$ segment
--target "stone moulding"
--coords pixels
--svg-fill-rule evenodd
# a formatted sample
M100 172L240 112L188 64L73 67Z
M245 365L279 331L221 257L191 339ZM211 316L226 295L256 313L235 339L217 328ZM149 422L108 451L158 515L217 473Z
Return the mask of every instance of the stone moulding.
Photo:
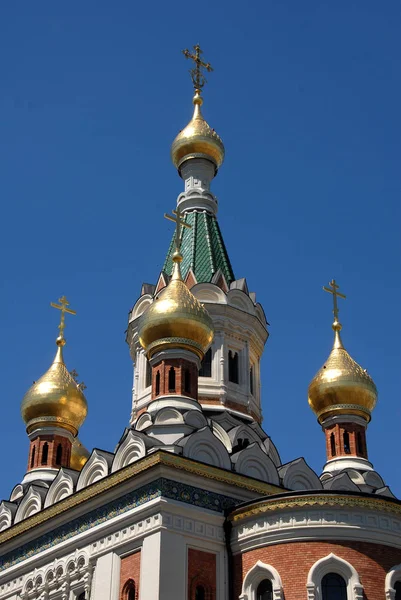
M273 498L260 502L241 507L233 511L229 518L235 522L267 512L289 509L296 507L322 506L356 507L376 511L378 510L401 515L401 502L392 502L384 498L375 498L358 495L328 494L323 494L319 493L314 494L294 496L290 496L282 498Z
M98 498L100 494L104 493L131 479L143 472L160 465L201 476L205 478L233 485L239 488L250 490L260 495L267 495L277 493L280 489L275 486L261 482L245 476L236 474L217 467L213 467L193 460L174 455L164 451L157 451L115 472L53 505L0 532L0 553L2 544L38 526L46 523L51 519L94 498Z

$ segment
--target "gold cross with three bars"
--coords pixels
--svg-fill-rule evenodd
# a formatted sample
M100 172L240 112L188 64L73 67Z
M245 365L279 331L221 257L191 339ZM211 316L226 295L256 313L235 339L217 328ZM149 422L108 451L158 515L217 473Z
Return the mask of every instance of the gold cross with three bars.
M323 286L323 290L332 294L333 296L333 312L335 320L338 321L338 314L339 312L337 302L337 297L344 299L346 299L346 296L338 291L339 287L336 283L337 282L333 279L329 284L330 288Z
M175 234L175 238L176 252L180 252L181 236L181 229L184 227L190 229L192 226L188 224L181 218L181 214L179 209L172 211L174 216L168 215L166 212L164 215L165 218L175 223L176 225Z
M60 337L64 339L65 319L65 312L72 315L76 315L76 311L68 308L69 304L65 296L63 296L58 300L60 304L58 304L51 302L50 305L55 308L61 311L61 316L60 323L58 327L60 332Z
M207 81L201 70L202 68L207 70L208 72L212 72L213 70L210 63L206 63L201 60L200 56L203 52L201 49L199 43L192 47L194 48L196 54L192 54L188 49L182 51L185 57L191 59L195 62L195 67L189 71L191 75L192 80L195 90L201 90L204 85Z

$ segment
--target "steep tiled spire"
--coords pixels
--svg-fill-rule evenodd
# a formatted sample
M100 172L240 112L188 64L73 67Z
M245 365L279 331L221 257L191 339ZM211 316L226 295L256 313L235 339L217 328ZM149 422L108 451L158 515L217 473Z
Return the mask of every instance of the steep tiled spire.
M183 277L185 279L190 268L194 274L198 283L205 282L210 282L215 274L219 271L223 274L228 286L235 278L216 217L206 212L193 211L185 214L184 218L187 223L191 225L190 229L183 229L182 236L181 250L183 257L181 268ZM162 270L170 276L172 273L173 263L172 258L175 248L175 243L173 238Z

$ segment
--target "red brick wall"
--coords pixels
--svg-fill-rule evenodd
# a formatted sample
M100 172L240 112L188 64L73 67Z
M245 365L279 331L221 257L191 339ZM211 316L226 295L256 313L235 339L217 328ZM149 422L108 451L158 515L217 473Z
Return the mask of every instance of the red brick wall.
M176 394L190 397L196 400L197 398L198 384L198 370L195 363L182 359L168 359L160 361L157 365L152 367L152 400L161 395ZM169 372L172 367L175 371L175 390L170 392L169 385ZM188 371L190 375L190 390L185 390L185 371ZM157 373L160 373L160 383L159 394L156 395L156 381Z
M316 561L332 553L347 561L355 568L359 575L360 581L364 588L364 600L385 600L385 575L393 566L401 563L401 551L387 546L364 542L347 542L341 543L317 542L295 542L269 546L257 549L235 556L233 569L235 597L237 600L241 592L243 579L247 573L255 564L259 560L272 566L278 571L283 585L285 600L304 600L307 596L306 588L307 578L310 569Z
M128 597L127 589L130 583L133 581L135 585L135 600L139 600L140 571L140 563L141 553L140 550L134 553L124 557L121 559L119 599L124 600Z
M35 468L52 467L52 468L69 467L71 454L71 444L70 440L60 435L44 435L42 434L31 441L28 459L28 471ZM42 463L43 449L46 442L48 446L48 451L46 463ZM57 448L60 443L62 448L61 457L61 462L57 465ZM32 463L32 457L34 458Z
M216 596L216 555L212 553L202 551L197 549L189 548L188 551L188 600L195 600L196 586L201 585L205 588L206 594L205 600L215 600Z
M358 424L346 423L338 423L330 427L325 428L327 456L329 460L337 456L360 456L367 459L368 457L366 443L366 428ZM344 446L344 432L349 433L349 442L350 452L346 453ZM331 442L331 434L334 435L336 453L332 455ZM362 448L358 451L357 437L359 433L360 437Z

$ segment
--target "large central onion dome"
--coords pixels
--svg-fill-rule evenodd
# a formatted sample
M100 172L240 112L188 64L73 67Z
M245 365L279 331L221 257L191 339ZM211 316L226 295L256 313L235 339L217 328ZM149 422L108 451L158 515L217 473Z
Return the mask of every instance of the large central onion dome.
M21 406L21 415L27 427L28 434L38 427L59 427L67 430L75 436L87 415L87 404L84 394L66 368L63 358L62 348L66 343L64 337L59 337L56 342L58 349L54 360L48 371L37 381L33 384L23 398Z
M216 132L208 124L203 117L201 111L201 107L203 100L199 90L195 90L195 95L193 99L194 109L193 117L186 127L180 132L172 143L171 152L172 160L177 169L187 160L193 158L205 158L213 162L217 170L223 164L225 150L222 140Z
M213 340L214 330L212 320L205 308L192 294L182 279L180 269L180 264L182 257L178 251L173 256L174 268L171 281L155 300L146 312L140 318L138 330L140 344L146 351L149 359L157 352L167 349L173 349L180 348L192 351L201 359Z
M372 379L368 374L349 354L344 348L340 335L341 325L336 319L332 326L335 333L335 339L333 348L327 360L310 383L308 393L308 401L310 406L315 413L320 423L331 416L344 414L348 415L353 414L363 417L366 421L370 421L370 415L377 401L377 389Z

